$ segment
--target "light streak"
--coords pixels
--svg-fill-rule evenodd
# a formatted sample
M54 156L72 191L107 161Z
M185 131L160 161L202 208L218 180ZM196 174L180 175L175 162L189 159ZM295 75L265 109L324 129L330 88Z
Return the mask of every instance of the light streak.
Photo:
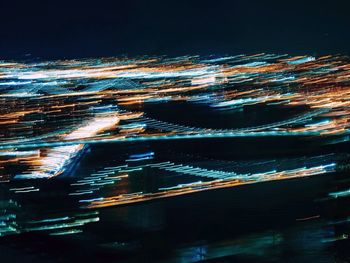
M87 153L88 145L114 143L118 148L121 144L177 140L199 140L241 138L262 138L266 137L309 139L344 138L339 143L349 140L350 126L350 59L345 56L294 56L270 54L257 54L204 58L197 56L187 56L176 58L157 57L127 58L105 58L52 61L33 63L0 62L0 182L10 182L14 179L29 179L50 178L69 173L81 156ZM254 171L240 172L200 167L190 164L176 164L171 161L151 163L157 156L152 151L144 153L126 153L122 164L114 164L71 183L73 190L68 193L73 198L87 197L82 202L98 206L134 202L244 184L330 173L335 170L336 162L323 161L313 166L295 166L283 169L271 167L266 171ZM284 109L295 109L297 113L283 115L281 120L270 120L236 128L199 127L185 121L196 116L190 109L184 114L179 114L174 121L162 121L163 106L172 103L182 103L191 106L195 112L197 106L203 107L210 113L238 111L242 113L255 107L277 111ZM129 175L145 169L156 169L165 173L199 177L202 182L161 187L162 193L139 193L135 195L118 195L114 198L101 197L99 189L109 189L128 179ZM11 192L36 194L37 187L30 188L12 187ZM147 109L149 105L157 106L156 117L148 116ZM15 164L19 172L8 169Z

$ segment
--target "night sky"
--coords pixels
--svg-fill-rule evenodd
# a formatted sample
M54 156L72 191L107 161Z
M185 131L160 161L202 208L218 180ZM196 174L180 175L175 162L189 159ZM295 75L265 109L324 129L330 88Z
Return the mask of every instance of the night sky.
M255 0L207 1L168 1L164 0L146 1L129 0L101 1L44 1L40 2L26 1L2 1L0 3L0 59L10 59L39 58L45 59L105 56L165 55L174 56L190 54L217 55L265 52L314 55L342 53L350 54L350 1L345 0L323 1L273 1Z

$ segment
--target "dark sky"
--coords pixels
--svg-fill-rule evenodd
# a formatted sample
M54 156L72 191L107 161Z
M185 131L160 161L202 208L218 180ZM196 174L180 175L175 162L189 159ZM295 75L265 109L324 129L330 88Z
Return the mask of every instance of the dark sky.
M105 1L101 0L89 1L50 1L34 2L29 0L23 1L10 1L0 0L0 59L23 58L25 54L31 54L31 58L65 58L102 56L139 55L168 55L173 56L191 54L215 55L263 52L318 55L332 53L350 54L350 0L318 1L309 0L295 1L233 0L229 1L215 0L190 1L144 0Z

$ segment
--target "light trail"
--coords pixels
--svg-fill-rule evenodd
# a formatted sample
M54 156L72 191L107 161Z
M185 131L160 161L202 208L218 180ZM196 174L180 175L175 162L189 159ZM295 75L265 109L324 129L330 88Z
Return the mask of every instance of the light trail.
M93 209L114 206L130 204L178 196L190 194L203 191L235 187L250 184L261 182L290 179L310 176L329 173L335 171L335 163L308 168L302 168L281 172L276 172L252 175L250 179L242 180L231 177L227 179L218 179L207 182L198 182L187 184L182 184L174 187L164 188L155 193L133 193L126 195L125 194L97 199L85 200L89 204L83 207Z
M44 178L48 178L56 176L64 172L67 166L74 161L79 152L83 151L84 145L82 144L75 145L55 147L48 150L46 156L37 160L32 160L28 163L36 167L34 172L27 174L23 174L15 176L18 178L25 179ZM63 137L66 139L78 139L87 138L105 130L113 127L119 122L119 118L115 116L100 116L91 120L81 127L68 134Z
M190 140L275 137L281 139L289 137L325 139L342 137L341 143L349 139L350 123L350 59L345 56L324 56L320 57L267 54L255 54L224 57L185 56L176 58L157 57L127 58L105 58L51 61L25 63L0 61L0 182L9 182L15 179L51 178L68 172L85 152L88 145L113 143L118 147L123 144L173 140ZM121 165L134 164L123 168L103 170L86 179L72 183L73 187L86 186L90 188L70 192L73 197L94 195L97 189L112 186L126 179L125 175L145 169L138 166L138 162L151 162L155 157L150 155L125 158ZM164 163L158 170L194 176L203 175L204 180L212 180L212 183L205 182L183 188L184 193L248 183L243 173L198 167L187 164L177 167L169 167ZM226 112L246 117L245 113L253 109L259 119L260 109L267 109L275 112L286 111L280 119L268 118L264 121L258 121L246 126L242 125L230 126L235 128L213 128L205 114L203 128L189 121L197 116L195 111L198 105L214 115ZM277 170L269 174L255 172L255 181L274 180L331 172L328 161L313 167ZM174 117L174 121L164 120L163 106L177 103L190 105L191 109ZM157 108L154 117L146 109L151 105ZM140 196L134 200L152 199L152 195ZM172 195L183 194L176 187ZM233 181L227 182L216 181L228 178ZM17 191L33 191L32 188Z

